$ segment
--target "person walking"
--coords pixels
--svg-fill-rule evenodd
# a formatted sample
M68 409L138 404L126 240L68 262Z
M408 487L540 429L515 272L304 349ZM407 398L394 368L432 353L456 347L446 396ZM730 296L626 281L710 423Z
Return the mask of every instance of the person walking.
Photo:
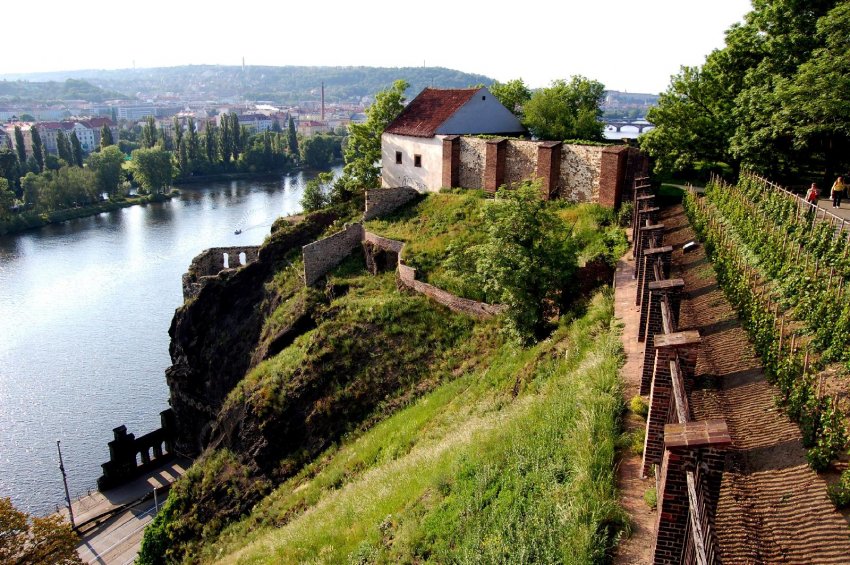
M840 208L841 200L845 193L846 187L843 181L843 177L839 176L836 180L832 186L831 190L831 194L833 206Z
M815 183L812 183L811 186L807 192L805 197L805 201L812 204L817 204L819 195L819 191Z

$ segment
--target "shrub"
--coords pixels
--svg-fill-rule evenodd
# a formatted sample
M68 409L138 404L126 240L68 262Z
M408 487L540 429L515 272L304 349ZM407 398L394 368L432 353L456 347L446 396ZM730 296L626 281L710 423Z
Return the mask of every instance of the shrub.
M631 399L629 403L629 407L632 412L644 419L647 417L649 408L647 402L644 398L639 395L634 395Z
M850 506L850 468L842 472L842 473L838 482L828 487L828 495L835 506L840 509Z

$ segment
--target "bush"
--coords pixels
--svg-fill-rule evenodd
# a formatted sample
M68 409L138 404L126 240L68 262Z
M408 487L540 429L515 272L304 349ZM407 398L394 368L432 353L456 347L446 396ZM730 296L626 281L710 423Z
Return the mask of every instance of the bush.
M842 472L842 473L838 482L828 487L828 495L835 506L840 509L850 506L850 468Z
M634 204L631 202L627 202L622 204L617 212L617 222L620 227L628 227L631 223L634 211Z
M629 407L632 412L644 419L647 417L649 408L647 402L644 398L639 395L634 395L631 399L629 403Z

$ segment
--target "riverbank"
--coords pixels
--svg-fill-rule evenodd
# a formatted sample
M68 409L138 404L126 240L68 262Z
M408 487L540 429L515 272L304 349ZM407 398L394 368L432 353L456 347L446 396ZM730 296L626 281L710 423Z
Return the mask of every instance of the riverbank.
M179 191L173 190L169 193L130 197L119 201L105 201L89 206L54 211L49 213L26 212L15 215L9 220L0 222L0 236L17 233L32 229L40 228L50 224L59 223L74 219L83 218L132 206L154 202L165 202L178 195Z

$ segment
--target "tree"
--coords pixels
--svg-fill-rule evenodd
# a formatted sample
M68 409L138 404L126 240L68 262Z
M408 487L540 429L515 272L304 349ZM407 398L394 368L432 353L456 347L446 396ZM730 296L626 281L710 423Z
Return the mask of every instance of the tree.
M334 155L335 147L339 147L339 138L334 136L320 135L317 134L305 139L301 145L302 157L303 162L313 169L325 169L329 167Z
M290 114L289 118L288 129L288 146L289 152L293 159L297 159L300 153L299 152L297 133L295 126L293 117Z
M160 193L170 186L173 176L172 156L170 152L165 151L158 147L147 149L139 149L133 152L131 158L130 168L136 181L149 193Z
M401 112L404 107L405 98L404 93L409 85L405 80L396 80L392 87L376 94L375 101L366 111L367 120L362 123L352 123L349 127L349 135L344 154L345 164L342 175L336 182L334 188L334 199L338 201L349 201L355 196L362 195L365 189L377 187L379 183L381 152L381 135L386 128Z
M82 168L83 162L83 151L78 137L76 132L72 132L70 138L71 151L72 157L72 162L68 163Z
M0 178L0 220L8 220L11 216L11 208L14 204L15 200L15 193L10 188L8 181L4 178Z
M157 143L157 130L154 117L150 116L146 120L146 122L142 128L142 134L141 139L143 148L149 149L154 147Z
M183 126L180 119L175 115L173 119L174 141L174 148L178 150L183 139Z
M106 124L104 124L101 129L100 134L100 149L114 145L115 141L112 134L111 128Z
M219 146L221 154L221 162L225 165L230 162L230 158L232 154L232 134L230 121L226 113L221 119L219 130Z
M71 529L69 524L56 515L40 518L29 515L16 509L9 498L0 498L0 562L12 564L50 564L69 565L82 563L76 552L78 537Z
M20 169L17 157L14 152L6 148L0 148L0 178L3 178L7 180L10 188L14 190L19 187L20 181Z
M208 124L206 129L205 138L205 150L207 161L212 164L216 163L219 151L218 146L218 141L219 137L212 124Z
M20 127L16 125L14 128L15 143L15 147L18 159L19 164L22 170L25 166L27 161L26 149L24 139L22 131Z
M602 113L600 107L604 94L604 84L581 76L574 76L569 83L561 79L553 81L550 87L538 90L524 105L525 125L538 139L557 140L577 139L590 140L603 140L604 125L600 120Z
M486 240L477 251L478 256L476 270L482 281L486 292L508 306L506 330L520 342L528 342L541 335L546 323L546 303L551 302L562 305L569 302L570 283L577 268L577 245L567 225L547 203L541 199L539 183L526 181L515 190L500 189L496 203L485 207L484 214L487 233Z
M531 98L531 91L524 82L522 78L511 80L505 83L494 82L489 88L490 92L509 110L522 120L524 106Z
M64 160L66 164L71 164L73 161L73 157L69 140L61 129L57 134L57 147L58 157L62 160Z
M330 172L321 173L315 178L307 182L300 202L305 212L313 212L326 207L330 204L330 191L334 175Z
M42 140L37 127L34 124L31 128L32 147L33 156L39 171L45 171L45 162L44 158L45 152Z
M97 190L100 194L105 193L111 197L115 196L118 192L119 186L122 180L123 171L124 155L116 145L110 145L102 148L100 152L96 152L89 155L87 161L89 169L93 171L95 175Z
M187 144L187 155L190 167L193 171L197 166L197 164L200 159L200 147L198 134L193 117L189 117L187 121L187 130L186 134Z

